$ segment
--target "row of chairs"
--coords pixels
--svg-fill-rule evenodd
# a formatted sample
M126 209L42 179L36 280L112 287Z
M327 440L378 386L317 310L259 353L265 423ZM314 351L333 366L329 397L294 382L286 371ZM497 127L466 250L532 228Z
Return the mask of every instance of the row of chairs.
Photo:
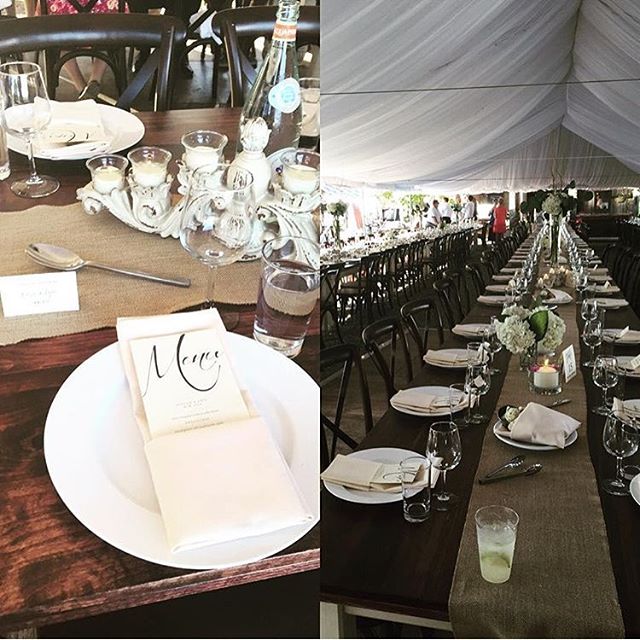
M352 343L342 344L323 349L320 356L321 379L339 379L335 402L330 411L325 411L327 402L323 402L321 418L321 460L324 467L334 458L339 441L354 449L359 443L341 428L351 376L356 375L360 399L358 409L362 414L365 435L374 426L368 380L362 362L363 355L370 357L384 384L387 401L400 389L400 371L404 370L407 380L412 379L415 371L422 365L422 357L428 349L443 344L445 332L461 321L491 280L492 276L500 270L529 232L527 225L521 224L513 228L509 236L502 239L483 252L479 259L466 264L461 288L447 273L434 282L434 294L405 302L400 308L399 317L389 316L368 324L361 333L363 347Z
M105 14L44 15L30 18L6 18L0 20L0 61L34 51L44 51L48 90L54 97L61 66L70 58L90 55L102 59L112 68L120 95L116 106L128 109L150 80L157 74L153 109L162 111L171 108L174 62L177 54L204 44L214 44L214 87L222 64L221 52L225 50L231 86L231 107L241 107L257 72L246 54L255 38L271 35L275 19L275 6L253 6L218 11L213 16L212 26L214 37L206 40L198 37L193 24L187 30L181 21L170 16L119 13ZM301 8L297 34L298 45L319 44L319 6L306 6ZM126 47L155 50L133 77L129 79L124 53ZM197 22L198 27L202 21L202 17Z
M624 222L620 227L620 238L617 243L606 247L602 254L602 260L632 308L636 314L640 314L640 226Z

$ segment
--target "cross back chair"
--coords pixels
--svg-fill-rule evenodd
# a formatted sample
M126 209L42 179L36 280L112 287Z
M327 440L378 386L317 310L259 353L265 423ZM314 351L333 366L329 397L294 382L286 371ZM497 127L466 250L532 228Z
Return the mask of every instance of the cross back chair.
M213 30L221 32L228 61L231 90L231 107L240 107L244 105L245 95L253 84L257 76L257 71L251 63L242 46L242 41L252 41L264 35L268 38L272 35L275 22L276 10L274 6L252 6L238 9L228 9L218 12L213 19ZM320 12L317 6L305 6L300 8L300 15L298 20L296 41L298 47L313 44L320 45Z
M441 346L444 339L443 331L438 312L433 299L429 299L423 298L406 303L402 306L400 311L402 319L408 329L409 335L417 347L418 352L419 364L422 365L422 358L426 353L429 348L429 334L437 331L438 341Z
M0 21L0 57L32 51L46 51L51 48L70 51L59 59L61 64L71 57L87 55L86 47L95 47L96 51L90 54L99 57L100 48L121 48L132 46L156 49L120 94L115 106L128 110L149 81L157 74L154 102L154 110L163 111L170 108L171 96L172 63L175 47L185 38L185 29L179 20L165 16L131 16L123 14L78 14L74 15L41 16L14 20Z
M321 463L323 470L335 456L337 443L341 441L354 450L358 444L354 438L349 435L341 428L352 371L355 369L362 407L365 434L371 430L373 423L369 391L366 376L362 365L360 349L355 345L351 344L344 344L321 350L320 355L321 375L332 374L339 374L340 379L338 393L333 410L330 415L323 405L321 413ZM331 444L327 443L326 433L331 434ZM323 398L329 396L323 391Z

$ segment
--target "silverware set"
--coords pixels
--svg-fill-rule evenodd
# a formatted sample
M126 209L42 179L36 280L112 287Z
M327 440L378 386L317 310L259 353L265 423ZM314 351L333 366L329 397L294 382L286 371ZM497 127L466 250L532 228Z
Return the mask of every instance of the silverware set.
M487 474L479 479L479 484L486 484L506 479L522 476L531 476L536 474L542 470L543 464L537 463L527 466L524 465L525 455L518 455Z

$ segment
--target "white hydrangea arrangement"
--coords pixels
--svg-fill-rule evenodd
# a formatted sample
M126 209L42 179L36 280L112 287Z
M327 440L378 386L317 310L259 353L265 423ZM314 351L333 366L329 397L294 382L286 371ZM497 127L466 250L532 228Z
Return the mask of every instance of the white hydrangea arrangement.
M542 206L543 210L549 214L554 216L562 214L562 201L560 197L557 193L552 193L543 201Z
M512 305L503 312L504 320L496 325L498 339L511 353L520 355L526 353L536 344L541 351L552 352L561 345L566 329L565 322L558 316L543 306L538 306L530 310L520 306Z

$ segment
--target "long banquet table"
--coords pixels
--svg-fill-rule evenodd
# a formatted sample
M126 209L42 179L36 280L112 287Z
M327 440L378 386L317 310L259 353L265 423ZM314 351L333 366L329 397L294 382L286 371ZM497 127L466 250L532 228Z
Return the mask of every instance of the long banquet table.
M504 349L496 356L495 365L503 372L492 379L491 389L482 401L483 412L491 416L488 424L461 430L462 455L461 464L447 475L447 487L461 498L457 508L447 512L434 512L426 523L419 525L408 524L403 519L400 504L364 505L342 501L322 489L321 610L325 637L349 637L354 630L354 615L451 630L448 605L468 504L481 454L485 430L494 424L496 406L505 378L509 356ZM603 493L598 484L618 594L628 638L640 635L640 553L637 542L640 538L640 508L631 497L616 497ZM361 442L359 449L379 447L397 447L424 453L429 424L437 419L411 417L390 408ZM589 412L588 424L579 437L587 436L596 478L613 477L615 470L614 458L605 452L602 443L603 418L589 411L601 398L601 390L594 386L587 368L583 368ZM459 372L425 366L408 386L447 385L463 380ZM606 327L640 329L640 319L629 307L606 312ZM462 322L485 322L500 309L477 304ZM626 398L640 397L640 380L626 378ZM464 347L468 341L449 332L442 347ZM615 355L636 355L639 347L615 345ZM519 453L527 453L504 444L504 461ZM541 527L546 514L542 503L540 509ZM575 527L589 527L589 522L577 522ZM576 320L581 329L582 323L577 306ZM535 476L521 481L536 482Z
M110 546L81 525L67 509L55 491L48 476L43 453L43 428L49 407L60 386L75 368L94 353L117 340L115 330L108 328L51 338L26 341L0 348L0 439L3 445L0 460L0 568L0 632L5 633L94 615L314 570L319 568L319 526L290 547L269 558L242 566L221 570L191 571L161 566L138 559ZM147 129L139 145L158 145L168 149L177 157L181 150L180 139L183 134L198 129L214 129L229 136L229 149L234 149L240 110L218 108L138 114ZM38 168L60 178L62 188L50 198L34 201L16 197L9 191L8 180L0 183L0 212L19 211L35 205L65 205L75 202L75 190L89 181L84 162L50 162L38 160ZM319 315L316 309L304 347L296 362L316 379L319 344ZM254 305L233 306L241 317L236 333L252 336ZM26 165L23 158L12 153L13 174ZM5 248L12 238L3 237Z

